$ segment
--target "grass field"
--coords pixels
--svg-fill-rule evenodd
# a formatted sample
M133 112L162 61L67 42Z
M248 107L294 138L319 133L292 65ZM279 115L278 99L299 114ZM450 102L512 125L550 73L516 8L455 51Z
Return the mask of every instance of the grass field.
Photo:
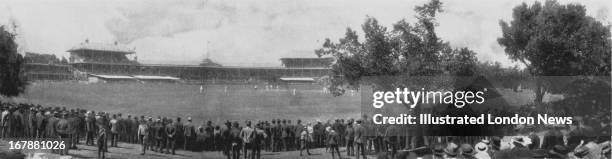
M308 121L335 119L340 118L358 118L363 109L360 104L360 92L337 97L322 93L323 87L316 85L289 85L281 86L277 89L265 89L260 85L257 90L251 85L205 85L202 93L200 93L200 85L174 84L108 83L89 84L74 82L37 82L31 84L23 95L15 100L25 102L50 106L65 106L69 108L78 108L115 113L174 117L184 117L191 116L197 122L209 120L217 122L228 120L254 120L287 119L295 120L300 119ZM533 101L534 96L532 90L524 90L520 92L514 92L510 90L501 89L500 92L510 106L518 106L527 104ZM544 100L546 101L558 99L560 97L547 95ZM394 113L407 111L394 109Z
M360 100L359 93L337 97L322 93L322 87L317 85L299 86L282 86L278 89L265 90L261 85L256 89L251 85L205 85L202 93L200 93L200 85L172 84L109 83L103 84L90 84L71 82L38 82L30 85L24 95L15 100L50 106L65 106L69 108L82 108L90 110L129 114L177 117L184 117L191 116L197 122L209 120L215 121L234 120L246 120L290 119L295 120L299 119L313 121L317 119L323 120L341 118L358 117L360 112ZM296 91L294 95L293 91L294 87Z

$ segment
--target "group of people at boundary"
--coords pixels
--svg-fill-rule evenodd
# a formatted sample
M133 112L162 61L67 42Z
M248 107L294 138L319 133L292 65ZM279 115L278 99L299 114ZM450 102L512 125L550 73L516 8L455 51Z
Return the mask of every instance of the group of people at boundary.
M299 151L299 155L311 156L311 149L322 148L333 158L342 158L348 156L358 158L366 158L373 155L379 158L395 158L399 159L420 157L425 158L541 158L610 158L610 136L588 136L586 131L610 131L610 123L600 122L596 129L584 123L597 122L597 116L581 119L573 125L551 128L542 133L531 125L518 127L516 136L439 136L407 135L400 129L389 127L380 130L369 121L367 116L357 119L341 119L306 122L300 120L274 119L267 121L228 121L219 124L209 121L201 125L195 124L189 116L184 119L180 117L174 118L155 116L113 114L80 109L68 109L64 107L45 107L38 105L20 103L0 102L1 138L53 138L66 141L66 149L51 152L63 155L69 155L69 149L77 149L79 143L98 147L98 158L104 158L110 147L117 147L119 142L142 145L139 154L156 153L175 154L177 149L189 151L219 151L230 159L249 158L261 158L263 152L276 152ZM345 152L341 153L341 147Z

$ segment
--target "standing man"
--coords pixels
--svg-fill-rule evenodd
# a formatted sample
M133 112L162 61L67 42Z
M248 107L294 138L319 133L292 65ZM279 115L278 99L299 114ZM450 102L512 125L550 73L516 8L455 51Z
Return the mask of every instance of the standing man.
M297 120L297 124L295 126L294 124L294 129L293 133L294 135L294 140L293 142L296 146L296 150L298 149L302 149L300 148L301 142L300 143L301 139L301 132L303 131L304 127L304 125L302 125L301 120Z
M26 133L26 137L30 138L34 138L35 136L35 129L36 131L35 125L36 115L35 117L36 111L34 108L30 108L29 111L25 115L26 122L25 120L25 126L27 131Z
M106 127L105 125L98 125L99 129L98 135L96 140L98 149L98 158L105 158L105 151L106 153L105 147L106 143L105 141L107 140L106 137L107 132Z
M139 123L137 134L139 138L138 138L142 147L142 151L141 155L144 155L149 143L148 144L149 134L149 126L145 120L141 119L140 124ZM151 120L148 121L151 122Z
M347 126L347 127L345 130L345 135L347 156L350 156L354 155L355 152L354 147L354 139L355 135L354 131L353 124L352 120L349 120Z
M181 118L177 118L177 121L175 122L172 121L172 119L168 119L168 123L165 129L166 135L167 136L166 153L170 154L171 152L174 156L175 152L176 140L176 129L179 125L178 123L180 119Z
M207 123L204 130L205 130L206 134L206 138L204 139L205 143L205 150L209 150L210 151L214 150L214 127L212 125L212 121L207 121Z
M132 137L132 142L137 144L139 143L138 128L141 122L145 121L143 115L139 120L138 116L135 115L133 119L132 120L132 124L133 126L131 132L133 133L129 135L133 136Z
M325 133L324 132L324 126L320 120L317 120L317 122L314 126L313 128L314 130L314 138L315 142L314 146L317 147L322 147L323 145L323 141L324 137L323 137Z
M39 110L36 115L37 116L36 119L36 137L39 138L43 138L45 137L44 132L46 123L48 116L45 116L43 110Z
M253 140L253 134L254 130L255 129L251 128L251 121L246 121L246 126L242 129L240 133L240 137L242 138L243 146L243 153L245 157L243 158L247 159L248 157L248 150L251 149L252 149L252 145L251 141Z
M233 138L232 139L231 132L232 128L231 126L231 122L227 121L225 124L225 128L222 132L223 140L223 146L224 152L223 150L224 155L226 155L228 159L232 158L231 157L232 146L232 142Z
M361 125L362 123L362 121L361 120L357 120L356 124L354 127L355 139L354 139L357 146L356 147L357 149L356 154L356 158L359 159L359 155L362 155L364 159L367 159L365 155L366 132L365 128Z
M240 138L241 130L239 129L239 125L238 122L234 122L233 125L231 132L230 130L231 138L233 139L231 144L232 146L232 159L239 159L240 157L240 152L242 141L241 136Z
M330 128L327 129L329 129L328 132L329 134L327 140L328 145L329 145L332 156L332 159L334 159L334 151L337 152L338 156L338 158L342 158L340 153L339 151L339 147L340 137L336 131Z
M271 134L271 148L272 152L277 152L278 150L278 134L276 120L274 119L272 119L270 129L269 127Z
M97 122L99 126L98 129L100 129L100 131L104 131L104 136L102 141L98 141L98 143L103 142L101 145L103 146L103 150L104 152L108 152L108 134L110 134L110 130L109 124L110 126L109 118L107 113L99 112L99 115L96 122Z
M252 143L252 153L251 158L254 159L260 159L261 157L261 147L265 138L267 138L267 135L263 129L263 123L259 123L255 128L253 134L254 137Z
M300 156L304 155L302 153L305 148L306 150L306 151L309 156L311 155L310 150L310 144L312 141L312 134L308 132L308 127L303 127L305 128L301 129L300 136ZM310 125L311 124L307 125L310 126Z
M66 145L71 149L77 149L76 145L78 141L78 132L79 123L77 114L73 111L71 109L71 111L67 120L70 125L68 131L70 137L71 143L70 145Z
M121 118L122 132L123 138L123 142L130 143L132 143L132 127L139 126L137 125L131 125L133 124L132 121L131 114L128 114L126 118L122 119Z
M269 152L272 150L272 142L271 142L273 137L270 135L272 135L271 126L269 122L267 121L265 121L264 128L263 128L266 134L270 136L265 139L264 140L264 149Z
M387 145L391 148L391 157L395 158L397 153L399 142L399 134L400 132L398 127L394 125L391 125L386 129L384 141L385 141L385 145L383 150L386 151L388 150Z
M65 113L63 113L61 118L60 118L55 126L55 130L56 134L58 134L60 138L60 140L64 141L66 146L65 146L64 150L60 151L60 155L67 155L68 153L69 146L71 145L70 132L69 133L70 129L71 126L69 122L66 118L67 118L67 114Z
M7 107L2 109L2 113L0 113L0 122L1 132L2 130L0 137L4 138L7 137L9 127L8 129L8 127L10 118L9 114L9 108Z
M160 118L158 118L157 120L156 118L156 123L154 128L155 134L155 140L156 142L154 151L161 153L163 153L162 149L163 143L164 134L165 130L163 128L162 122Z
M191 116L187 118L187 122L184 126L184 139L183 146L184 150L190 150L192 149L192 145L194 139L195 140L194 136L195 134L195 128L192 122Z
M288 151L288 131L287 120L283 119L282 122L282 124L280 128L281 132L282 151Z
M295 129L295 125L292 124L291 120L287 120L287 136L286 141L288 146L287 151L293 150L294 146L296 146L294 136Z
M111 147L117 147L117 143L119 135L119 124L120 124L116 114L114 114L113 113L112 118L110 121L111 142Z

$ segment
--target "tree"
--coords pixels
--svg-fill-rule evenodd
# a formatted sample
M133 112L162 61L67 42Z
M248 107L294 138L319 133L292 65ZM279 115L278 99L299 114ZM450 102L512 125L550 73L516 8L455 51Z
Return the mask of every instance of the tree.
M396 76L400 75L419 76L430 76L442 74L444 71L440 61L442 50L451 50L449 44L439 39L434 31L437 24L435 20L435 15L442 11L442 3L438 0L433 0L428 3L421 6L415 7L417 22L412 24L402 20L393 25L393 29L390 32L387 27L381 26L375 18L371 17L367 17L362 27L364 34L365 40L361 42L355 30L347 28L344 38L339 39L337 43L326 38L322 48L315 50L315 52L319 57L324 56L332 56L336 58L336 62L331 66L332 72L330 78L330 86L329 90L335 95L340 95L344 93L346 88L357 88L362 77L375 76ZM395 84L382 81L379 81L373 84L383 88Z
M337 60L331 67L328 90L335 96L342 95L347 88L356 89L361 85L372 86L373 91L389 91L398 88L408 88L412 90L425 88L429 90L449 90L454 89L453 77L445 76L449 73L456 75L472 75L474 65L477 61L473 51L466 48L458 49L452 49L448 42L439 39L435 31L437 25L436 14L442 12L442 3L438 0L432 0L423 5L415 7L417 22L411 24L405 20L401 20L394 24L392 30L380 25L376 19L368 16L362 26L364 40L360 40L356 31L350 28L346 29L345 36L334 43L329 39L325 39L322 48L315 50L317 56L333 56ZM411 110L405 102L406 109L400 106L397 110L407 112L414 115L419 114L422 109L418 106ZM460 70L448 70L446 65L461 64ZM398 112L392 109L377 109L371 111L384 112ZM478 129L465 127L468 129L453 129L457 131L470 132ZM470 111L467 107L462 113ZM362 108L362 112L369 111ZM420 135L411 134L415 137ZM424 132L425 129L418 129Z
M584 6L576 4L572 4L562 5L553 0L548 0L543 4L536 2L530 6L525 3L518 6L513 9L513 18L510 22L500 21L500 25L503 33L502 37L498 38L498 43L503 46L506 53L512 60L521 62L526 65L530 74L536 76L610 76L610 59L611 54L610 25L605 25L598 21L594 18L586 15L586 10ZM553 85L547 84L545 80L537 77L535 90L536 94L535 103L540 104L545 93L550 90Z
M24 92L27 83L24 76L23 62L24 60L22 56L17 52L17 45L15 41L15 35L7 31L4 26L0 26L0 94L4 96L10 96L8 97L17 96Z
M451 75L458 76L474 76L477 72L477 68L478 60L475 55L475 52L469 49L464 47L465 48L454 49L443 54L443 60L445 63L446 69Z
M62 57L60 63L60 64L64 64L64 65L68 64L68 60L64 57Z

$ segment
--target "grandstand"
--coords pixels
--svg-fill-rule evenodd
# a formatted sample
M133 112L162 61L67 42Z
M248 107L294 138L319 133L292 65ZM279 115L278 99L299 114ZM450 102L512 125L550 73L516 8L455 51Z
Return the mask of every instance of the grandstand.
M55 55L45 54L40 53L26 52L24 58L26 64L24 68L25 70L25 75L28 81L41 80L70 80L74 78L72 67L69 65L67 65L67 61L59 60Z
M274 82L272 83L282 82L311 83L324 76L330 72L329 67L333 62L334 58L281 58L282 67L247 67L225 66L215 63L210 59L205 59L205 64L195 65L175 65L153 64L141 64L136 61L135 50L116 43L112 44L90 43L88 40L68 50L70 54L69 65L56 66L36 64L28 64L27 71L45 73L51 73L74 74L72 79L84 80L88 80L92 78L97 78L97 80L112 81L113 78L103 78L106 77L132 77L121 81L129 81L134 78L137 81L176 81L175 79L186 82L194 82L198 83L209 82L238 81L242 82L257 81ZM41 69L49 69L44 71L37 71ZM128 56L135 55L130 59ZM86 74L86 76L78 75L80 74Z

